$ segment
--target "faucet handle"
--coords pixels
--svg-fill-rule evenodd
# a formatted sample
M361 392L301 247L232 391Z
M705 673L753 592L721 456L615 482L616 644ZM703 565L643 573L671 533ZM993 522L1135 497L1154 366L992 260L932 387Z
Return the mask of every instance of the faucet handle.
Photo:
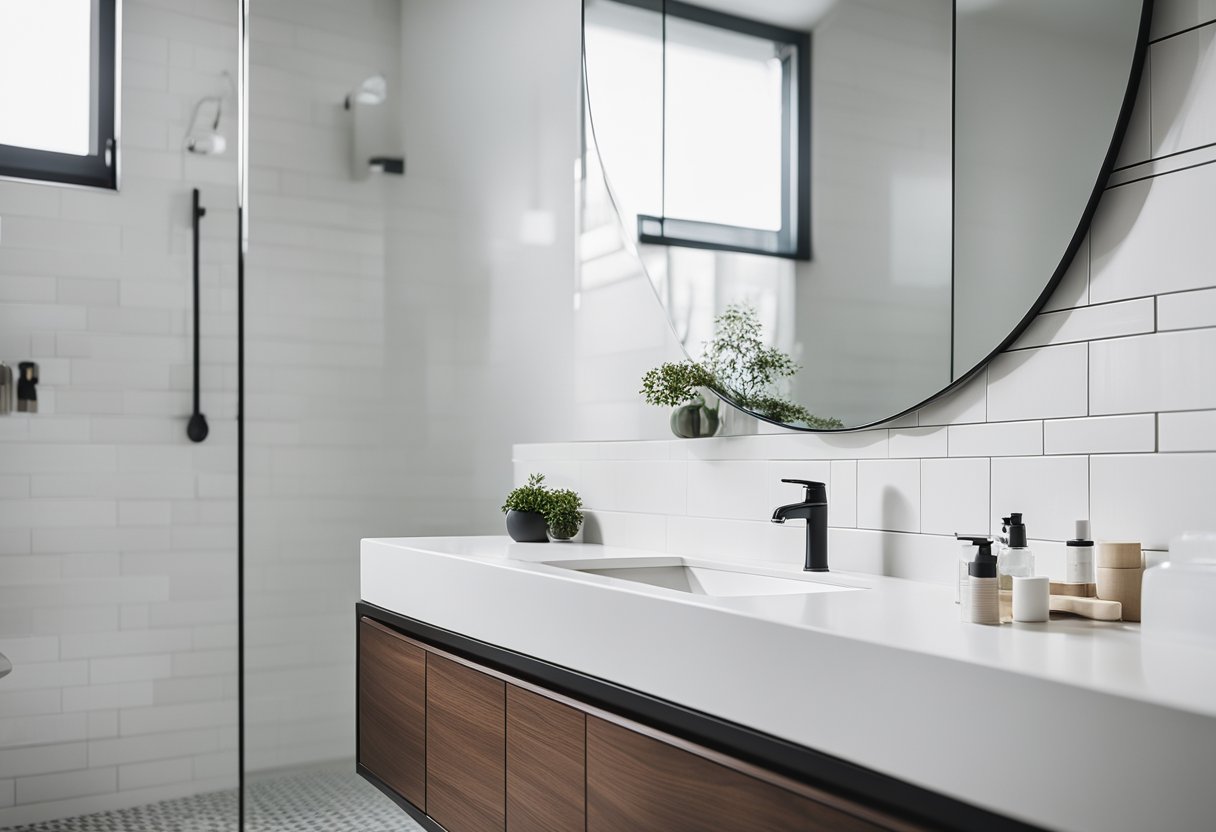
M827 498L826 484L822 482L797 479L788 479L784 478L780 481L784 483L797 484L805 487L805 498L807 502L826 502Z

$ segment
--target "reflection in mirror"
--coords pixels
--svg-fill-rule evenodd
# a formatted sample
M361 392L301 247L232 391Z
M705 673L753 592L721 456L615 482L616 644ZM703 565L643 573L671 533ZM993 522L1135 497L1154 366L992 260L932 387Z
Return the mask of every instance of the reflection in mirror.
M955 252L954 370L956 376L981 363L1002 336L1014 330L1039 297L1071 243L1080 243L1078 220L1109 153L1113 125L1123 101L1141 13L1140 3L1100 0L961 0L957 3L956 94L957 131L956 196L958 203Z
M1138 0L1069 4L980 0L952 0L703 0L701 13L673 0L585 0L587 151L581 290L645 274L687 355L698 361L717 317L734 304L754 309L768 344L790 354L801 368L777 390L819 417L858 427L881 422L928 400L975 369L1017 328L1061 269L1099 181L1132 77L1142 5ZM804 250L777 255L762 235L790 227L807 221ZM781 61L795 41L807 76L802 80ZM729 14L734 30L708 28L700 15ZM806 210L791 196L808 185ZM613 215L616 227L593 226ZM1041 53L1045 65L1029 70Z

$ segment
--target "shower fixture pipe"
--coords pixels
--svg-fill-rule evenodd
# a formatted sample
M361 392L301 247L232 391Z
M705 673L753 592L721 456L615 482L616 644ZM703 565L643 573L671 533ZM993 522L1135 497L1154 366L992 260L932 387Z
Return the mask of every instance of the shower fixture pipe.
M194 187L192 194L192 228L193 244L192 255L193 277L193 411L187 426L187 435L192 442L199 443L205 440L210 430L205 417L200 410L200 220L206 213L206 209L200 205L200 190Z

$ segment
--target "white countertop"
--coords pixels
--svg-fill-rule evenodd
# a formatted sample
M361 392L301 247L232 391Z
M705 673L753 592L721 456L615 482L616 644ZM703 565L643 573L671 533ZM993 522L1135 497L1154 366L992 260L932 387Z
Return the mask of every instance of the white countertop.
M703 711L1008 815L1056 829L1209 829L1216 805L1216 651L1142 639L1137 625L1060 618L1045 624L1016 624L993 627L961 623L952 589L883 577L840 573L812 576L782 564L748 565L745 571L863 586L862 591L724 598L703 596L554 567L545 561L595 561L608 568L621 559L651 557L694 565L711 562L661 553L587 544L517 544L502 536L363 540L361 554L361 598L394 612Z

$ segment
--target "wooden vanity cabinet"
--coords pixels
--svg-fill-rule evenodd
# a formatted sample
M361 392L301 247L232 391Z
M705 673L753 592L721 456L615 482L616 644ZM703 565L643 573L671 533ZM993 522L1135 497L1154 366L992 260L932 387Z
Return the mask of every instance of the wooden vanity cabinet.
M884 828L624 727L593 717L588 717L586 738L587 768L587 832L711 832L746 829L750 832L874 832Z
M462 832L703 832L731 829L765 832L867 832L883 829L920 832L923 828L833 793L813 788L487 668L408 637L366 616L359 620L358 683L359 769L428 829Z
M507 690L507 832L566 832L585 829L585 746L587 717L583 712L509 683Z
M506 827L506 703L505 682L433 653L427 653L426 781L427 787L426 813L450 832L502 832Z
M358 762L417 807L425 808L426 788L426 652L416 644L368 618L359 621L358 646Z

